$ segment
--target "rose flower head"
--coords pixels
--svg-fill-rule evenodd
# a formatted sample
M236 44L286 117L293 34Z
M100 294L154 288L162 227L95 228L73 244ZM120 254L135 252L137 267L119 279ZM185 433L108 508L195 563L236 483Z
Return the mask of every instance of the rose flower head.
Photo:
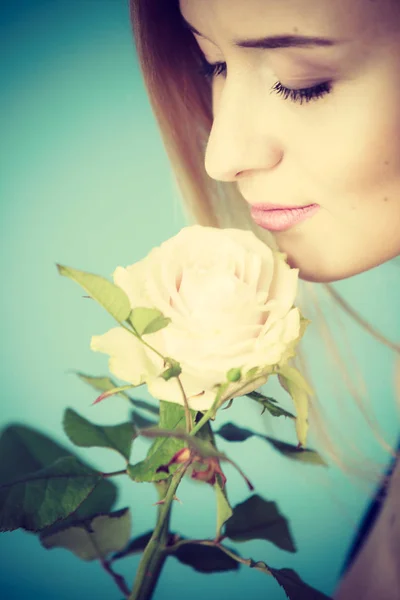
M293 269L286 263L285 255L273 251L251 232L235 229L220 229L196 225L183 228L177 235L155 248L142 260L126 268L118 267L113 274L115 284L124 290L129 299L132 309L139 307L156 308L171 321L166 327L142 337L163 356L170 357L179 362L182 370L180 379L191 409L206 411L214 401L217 386L225 382L227 371L240 368L241 378L230 384L229 398L242 395L260 387L266 381L274 366L286 361L294 354L294 348L301 336L301 314L294 304L298 282L298 269ZM91 348L110 355L109 369L117 377L134 385L147 384L150 394L155 398L183 404L182 392L176 377L165 380L161 375L165 369L164 360L123 327L116 327L104 334L92 337ZM260 375L245 387L246 375L251 368Z

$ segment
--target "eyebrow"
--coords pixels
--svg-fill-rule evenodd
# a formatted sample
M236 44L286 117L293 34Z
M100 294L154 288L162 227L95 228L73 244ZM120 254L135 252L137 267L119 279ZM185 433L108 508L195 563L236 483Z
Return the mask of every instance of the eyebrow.
M311 36L289 35L277 35L254 39L236 40L233 42L235 46L243 48L268 49L278 49L294 47L314 47L312 46L325 47L334 46L344 42L346 40L337 40ZM182 15L182 19L186 27L192 32L206 39L209 39L193 27Z

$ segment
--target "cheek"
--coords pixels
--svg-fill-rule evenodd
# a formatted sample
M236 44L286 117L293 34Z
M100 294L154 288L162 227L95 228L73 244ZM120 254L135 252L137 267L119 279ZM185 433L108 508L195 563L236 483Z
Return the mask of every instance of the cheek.
M327 155L327 166L331 171L333 185L350 193L370 193L386 184L391 183L400 178L400 106L394 111L386 113L374 110L367 111L362 115L354 115L354 119L349 119L347 127L343 127L342 135L338 132L334 138Z
M393 89L393 83L391 79L381 84L375 80L354 88L345 95L339 93L327 110L330 114L328 119L321 109L319 116L324 121L314 125L315 135L308 135L308 153L303 147L303 152L298 154L303 166L319 189L323 188L326 193L370 194L388 185L392 185L397 181L400 187L400 89Z

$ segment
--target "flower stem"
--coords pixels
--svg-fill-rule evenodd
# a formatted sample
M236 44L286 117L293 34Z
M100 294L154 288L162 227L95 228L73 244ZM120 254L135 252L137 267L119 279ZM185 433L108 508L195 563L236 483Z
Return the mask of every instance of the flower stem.
M223 392L225 391L229 384L225 384L227 383L221 385L217 393L213 403L211 407L204 413L202 418L196 423L190 432L190 435L193 436L211 419L215 416L216 411L219 407L219 406Z
M115 572L111 566L110 562L102 558L101 564L104 569L113 579L125 598L129 598L129 589L127 585L123 576Z
M165 496L159 508L156 526L150 539L144 551L140 562L138 568L132 591L129 596L129 600L148 600L151 598L160 575L165 561L168 556L166 549L169 533L169 526L171 510L171 505L178 487L186 471L187 465L183 465L173 475Z
M103 478L108 478L120 475L127 474L127 469L122 470L108 473L103 472L101 474Z
M214 418L217 411L227 399L223 397L224 392L229 388L229 382L224 382L226 383L221 384L217 393L214 401L211 407L204 413L202 418L198 421L191 431L189 435L195 435L210 419ZM247 388L250 383L258 378L258 376L253 380L250 379L245 381L242 385L235 390L235 397L240 396L239 392L244 389Z
M192 430L193 424L187 397L185 392L181 381L179 376L177 376L177 381L183 396L184 406L186 425L186 430L188 434Z
M175 553L178 548L184 545L189 544L197 544L205 546L213 547L217 548L223 552L228 556L234 560L242 564L254 569L259 570L265 573L272 575L271 571L264 562L260 561L255 561L251 558L247 559L243 558L235 553L224 546L218 541L214 540L200 539L190 539L186 540L179 540L174 544L168 547L167 553L171 554Z

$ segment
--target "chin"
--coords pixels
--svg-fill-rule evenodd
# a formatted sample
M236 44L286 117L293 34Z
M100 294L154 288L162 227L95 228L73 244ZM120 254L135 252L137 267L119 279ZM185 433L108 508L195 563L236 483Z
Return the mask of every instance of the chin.
M329 283L345 279L361 273L378 265L376 264L350 264L343 261L339 264L334 262L324 261L322 257L315 258L312 260L300 260L288 255L287 260L288 264L293 268L299 268L299 278L305 281L319 283Z
M305 270L299 270L299 278L305 281L317 283L329 283L341 280L351 276L351 275L336 274L336 275L331 274L327 273L309 272Z
M320 283L329 283L345 279L362 273L372 269L398 256L398 254L386 256L378 260L376 257L371 257L370 261L366 261L364 256L358 261L349 262L347 259L332 261L324 260L322 256L308 260L300 260L288 255L287 260L288 264L293 268L299 268L299 278L305 281Z
M320 283L330 283L349 278L377 267L400 255L400 240L399 235L386 237L376 235L369 238L363 235L352 237L339 237L328 228L308 231L304 230L296 232L292 231L285 235L277 235L275 240L280 251L286 254L288 264L293 268L299 269L299 278L305 281Z

